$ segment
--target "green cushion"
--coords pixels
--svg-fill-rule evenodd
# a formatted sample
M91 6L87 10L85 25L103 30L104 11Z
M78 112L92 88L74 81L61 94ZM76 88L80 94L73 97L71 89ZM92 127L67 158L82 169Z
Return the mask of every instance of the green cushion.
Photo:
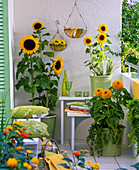
M43 114L46 114L47 115L49 110L50 109L42 106L21 106L13 108L11 112L12 114L12 118L18 119L21 118L19 119L26 118L33 118L35 116L39 117Z
M29 135L29 137L35 138L36 136L36 138L48 136L47 135L49 136L49 134L47 130L48 125L47 125L42 122L40 122L32 120L27 120L29 121L22 121L23 125L24 128L25 126L26 130L26 131ZM31 131L31 135L30 133Z

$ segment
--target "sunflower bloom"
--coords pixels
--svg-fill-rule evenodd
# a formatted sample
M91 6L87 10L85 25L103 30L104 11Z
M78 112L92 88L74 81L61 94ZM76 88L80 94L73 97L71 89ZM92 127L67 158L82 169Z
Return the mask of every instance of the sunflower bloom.
M35 164L39 164L39 160L35 157L33 159L32 157L32 162Z
M99 169L99 164L97 163L93 163L92 166L93 169Z
M22 147L20 146L14 148L17 149L15 150L22 151Z
M67 44L66 43L64 40L60 40L60 44L63 45Z
M27 168L29 165L30 164L26 162L22 164L24 165L23 166Z
M86 162L85 163L85 164L90 165L92 164L92 161L90 160Z
M112 85L115 90L119 90L123 88L123 84L124 85L122 81L118 80L114 80L116 81L113 81Z
M108 26L103 23L99 25L98 30L98 31L102 33L106 33L108 30Z
M84 151L86 152L84 153L88 153L88 150L85 149Z
M32 24L33 29L37 31L37 30L41 30L43 27L43 23L41 21L37 21Z
M19 130L15 130L16 133L19 133L15 135L18 135L18 136L21 135L21 134ZM19 134L19 135L18 134Z
M94 93L95 93L96 96L101 96L102 95L103 89L101 88L97 88Z
M23 51L25 53L29 54L36 53L36 52L39 48L39 43L38 38L34 38L31 34L30 36L23 37L20 41L19 43L20 47Z
M13 131L13 127L12 126L8 126L4 129Z
M112 94L111 90L107 89L103 90L102 94L102 98L105 99L109 99L112 95Z
M88 36L84 38L83 43L88 46L91 45L92 45L93 41L92 37L90 36Z
M62 56L60 59L60 57L56 57L54 60L55 60L53 64L52 65L53 67L52 68L56 74L58 74L62 72L62 68L64 67L63 60Z
M23 126L22 125L24 124L20 121L16 121L12 123L15 125Z
M78 157L79 155L80 157L80 153L77 151L73 151L73 153L72 154Z
M105 34L101 33L97 35L97 39L99 43L105 43L107 40L107 35L104 33Z
M53 39L53 44L56 45L60 44L60 40L58 39Z
M18 164L17 160L14 158L9 158L7 162L7 166L16 167Z

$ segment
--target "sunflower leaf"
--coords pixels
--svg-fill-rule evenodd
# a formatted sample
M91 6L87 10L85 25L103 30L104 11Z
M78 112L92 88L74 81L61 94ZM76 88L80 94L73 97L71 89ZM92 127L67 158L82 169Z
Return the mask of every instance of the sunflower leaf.
M19 56L22 54L23 50L22 48L20 52L19 51Z
M42 34L42 36L50 36L52 34L48 33L44 33L46 34Z
M49 52L47 51L42 54L49 56L47 57L54 57L54 52Z
M24 90L29 93L35 93L36 91L36 84L31 87L28 85L24 86Z

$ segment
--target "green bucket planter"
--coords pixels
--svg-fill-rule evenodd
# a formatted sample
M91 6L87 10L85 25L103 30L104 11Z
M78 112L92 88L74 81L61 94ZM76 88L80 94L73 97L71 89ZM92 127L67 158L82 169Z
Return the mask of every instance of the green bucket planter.
M123 138L124 128L126 127L122 126L120 130L120 132L115 143L113 142L111 137L109 137L109 140L107 145L104 140L107 135L105 135L109 133L109 129L108 128L104 128L102 134L102 141L103 147L102 156L119 156L121 155L122 145Z
M48 139L54 138L54 134L56 122L56 114L52 113L49 114L49 115L43 118L41 118L41 122L42 122L48 125L47 131L48 129L49 136L46 136L47 140Z
M94 91L98 88L107 89L111 86L111 75L101 76L96 76L90 75L91 89L91 95L93 96L94 95Z

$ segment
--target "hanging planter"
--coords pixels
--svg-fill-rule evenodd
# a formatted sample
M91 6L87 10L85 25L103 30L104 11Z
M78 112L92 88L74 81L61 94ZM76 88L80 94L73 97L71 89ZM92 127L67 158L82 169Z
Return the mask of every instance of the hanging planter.
M67 47L67 43L66 42L63 38L59 33L58 25L60 24L58 20L55 22L57 28L57 32L56 33L50 42L50 46L52 50L57 51L62 51Z
M64 27L64 31L67 36L71 38L79 38L83 36L84 36L87 31L87 27L83 18L81 14L77 5L76 0L75 1L75 3L73 8L68 18ZM77 28L71 27L66 27L66 26L69 21L69 20L73 13L74 9L77 9L77 13L78 12L81 19L84 25L84 27L83 28L75 27Z

